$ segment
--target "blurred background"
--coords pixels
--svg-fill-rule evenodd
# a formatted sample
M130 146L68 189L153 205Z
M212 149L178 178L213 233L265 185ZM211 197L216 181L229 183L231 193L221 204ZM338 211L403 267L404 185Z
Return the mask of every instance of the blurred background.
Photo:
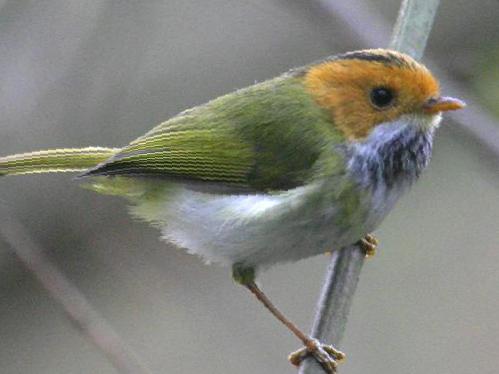
M378 47L387 46L386 31L392 29L400 1L336 1L348 14L333 14L325 1L285 0L258 0L78 1L59 0L41 1L0 1L0 155L57 147L121 146L181 110L328 55L367 46L362 33L379 39ZM498 156L452 120L446 119L438 133L432 164L418 185L403 199L377 232L381 244L377 256L365 264L341 348L348 353L348 360L341 368L342 373L496 373L499 365L499 189ZM134 351L151 373L295 373L285 358L299 343L265 311L246 291L232 282L228 269L208 265L160 241L157 230L129 218L124 201L82 190L69 174L3 178L0 184L0 202L3 214L14 214L40 247ZM118 373L104 354L71 323L64 311L2 239L0 243L0 373ZM475 111L499 114L499 5L498 0L445 0L441 3L424 61L431 60L476 99ZM308 330L329 257L321 256L297 263L275 267L261 276L263 287L289 317ZM443 92L457 96L444 83ZM481 127L479 119L467 125Z

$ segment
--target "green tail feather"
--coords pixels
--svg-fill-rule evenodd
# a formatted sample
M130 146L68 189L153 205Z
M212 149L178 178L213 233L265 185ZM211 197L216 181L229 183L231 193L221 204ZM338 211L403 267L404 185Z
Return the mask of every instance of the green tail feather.
M90 147L85 148L73 148L48 150L12 155L4 157L0 157L0 176L5 175L14 175L40 173L63 172L70 172L83 171L96 165L106 160L121 149L116 148Z

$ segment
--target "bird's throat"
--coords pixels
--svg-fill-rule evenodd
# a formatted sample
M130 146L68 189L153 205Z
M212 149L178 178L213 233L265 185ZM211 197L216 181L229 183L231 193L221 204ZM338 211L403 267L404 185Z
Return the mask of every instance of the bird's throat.
M349 161L349 169L354 178L365 188L373 190L381 187L389 190L395 188L408 187L420 176L430 160L435 126L424 126L416 125L408 119L403 119L399 122L380 125L362 142L355 143L349 147L348 153Z

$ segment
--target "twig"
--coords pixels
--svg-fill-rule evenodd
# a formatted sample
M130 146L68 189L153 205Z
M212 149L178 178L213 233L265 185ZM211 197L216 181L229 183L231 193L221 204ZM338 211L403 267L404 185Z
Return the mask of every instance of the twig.
M310 335L322 342L332 342L336 347L342 338L346 326L347 318L363 264L364 263L365 253L359 246L354 245L332 253L332 257L326 273L326 276L316 308L316 313ZM299 374L323 374L324 370L320 364L315 360L311 358L307 358L300 367Z
M469 94L467 90L434 62L426 57L425 62L439 79L446 91L468 103L466 110L446 114L469 135L476 139L495 155L499 159L499 125L497 119L485 108L480 104L476 98ZM372 47L383 46L390 37L390 28L387 23L377 10L371 6L364 0L316 0L322 9L328 12L333 17L339 17L348 27L358 40L367 46ZM423 7L425 2L419 2ZM430 6L433 1L428 1Z
M364 252L357 244L343 249L333 254L319 300L311 335L322 341L332 342L335 346L340 342L346 326L347 317L360 274L364 260ZM439 0L404 0L400 9L396 25L394 29L391 47L410 54L416 58L420 58L423 54L428 36L439 4ZM324 373L323 368L314 360L310 358L304 361L300 369L300 374L319 374Z
M149 370L145 368L136 354L120 337L107 322L103 317L98 314L82 294L44 254L42 250L34 243L20 223L10 213L2 212L3 219L0 225L0 234L26 268L32 272L54 300L60 304L67 315L78 329L83 334L106 355L112 364L120 373L133 374L150 374Z
M416 59L420 59L423 55L440 0L403 0L400 8L398 17L393 32L390 44L390 48L409 54Z

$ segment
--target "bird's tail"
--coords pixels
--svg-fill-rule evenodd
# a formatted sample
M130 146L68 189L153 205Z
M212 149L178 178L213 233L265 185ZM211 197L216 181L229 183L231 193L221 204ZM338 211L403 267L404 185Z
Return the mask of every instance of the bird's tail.
M0 157L0 176L40 173L63 172L70 172L83 171L89 168L93 167L109 158L120 149L115 148L91 147L85 148L74 148L46 150L39 151Z

